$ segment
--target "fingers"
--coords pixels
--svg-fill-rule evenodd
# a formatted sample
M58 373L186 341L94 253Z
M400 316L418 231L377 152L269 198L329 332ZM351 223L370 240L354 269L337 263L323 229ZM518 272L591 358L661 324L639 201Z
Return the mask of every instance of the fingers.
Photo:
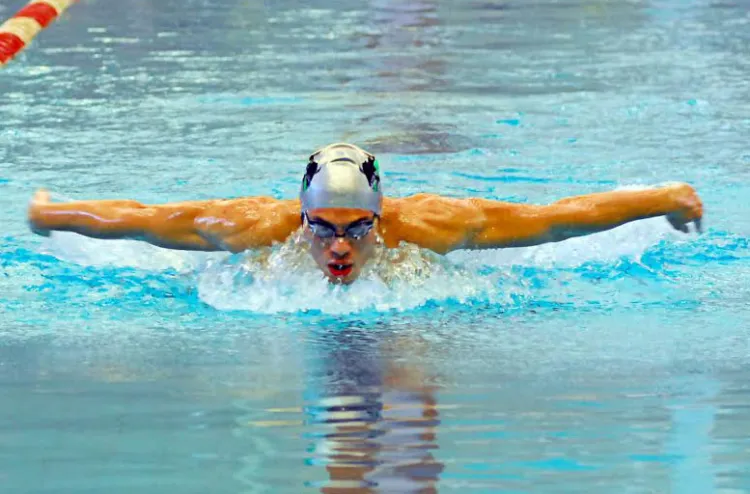
M50 231L39 226L39 215L41 210L45 204L49 203L49 193L43 189L39 189L34 195L29 205L28 214L28 221L31 231L37 235L48 236L50 235Z
M38 204L45 204L50 202L50 192L45 189L38 189L35 193L31 201Z
M680 231L685 232L685 223L675 216L669 215L667 219L671 226L676 230Z
M683 223L679 221L670 219L669 223L673 226L673 228L679 231L687 234L690 233L689 223ZM694 220L695 228L695 232L699 234L703 234L703 226L701 217Z
M686 234L690 232L689 231L688 223L683 220L676 218L672 216L668 216L667 219L668 221L674 229Z
M686 233L690 232L689 226L690 222L695 224L695 232L699 234L703 233L703 226L702 222L703 210L703 203L695 190L689 184L676 184L674 189L677 193L675 211L667 216L672 226L677 230Z

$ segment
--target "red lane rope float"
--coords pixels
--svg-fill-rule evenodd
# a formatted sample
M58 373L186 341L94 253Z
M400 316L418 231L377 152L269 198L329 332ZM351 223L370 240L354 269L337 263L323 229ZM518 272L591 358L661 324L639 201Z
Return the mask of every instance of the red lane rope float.
M6 64L28 45L35 36L77 0L33 0L0 26L0 67Z

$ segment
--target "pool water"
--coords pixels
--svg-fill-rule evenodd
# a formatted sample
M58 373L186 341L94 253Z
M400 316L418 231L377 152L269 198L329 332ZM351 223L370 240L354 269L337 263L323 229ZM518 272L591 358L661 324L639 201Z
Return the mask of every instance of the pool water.
M721 493L750 492L750 388L749 380L750 276L750 4L704 0L604 0L285 2L176 0L92 1L76 4L0 74L0 317L0 481L3 493L251 493L348 492ZM259 255L174 252L131 241L99 241L72 234L33 237L25 222L26 205L35 188L48 187L58 199L132 198L148 203L250 195L295 196L308 153L325 143L350 140L379 155L387 194L402 196L421 191L540 204L576 194L686 180L698 188L706 208L704 235L675 233L662 218L651 219L588 237L530 248L453 253L443 258L405 247L408 260L400 269L383 266L349 288L329 287L290 241ZM0 18L9 17L23 2L0 3Z

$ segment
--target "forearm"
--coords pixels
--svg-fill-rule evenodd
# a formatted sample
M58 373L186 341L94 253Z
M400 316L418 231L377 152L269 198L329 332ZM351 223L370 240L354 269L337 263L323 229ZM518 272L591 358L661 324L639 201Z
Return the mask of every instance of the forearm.
M98 238L116 238L140 233L132 224L132 216L138 212L147 209L144 205L136 201L122 200L124 201L79 201L64 203L53 203L31 206L29 213L29 220L34 230L63 231L70 231Z
M617 191L570 197L545 206L513 204L473 198L472 203L481 214L481 225L463 246L458 244L456 248L494 248L531 246L609 230L632 221L666 215L675 228L687 232L686 222L691 221L699 222L702 214L702 206L694 190L688 184L677 184L653 189ZM470 221L462 220L469 226Z
M668 188L653 188L655 189L614 191L567 198L546 206L544 217L547 224L546 233L552 241L563 240L567 238L599 232L611 229L636 220L666 215L674 211L677 206Z

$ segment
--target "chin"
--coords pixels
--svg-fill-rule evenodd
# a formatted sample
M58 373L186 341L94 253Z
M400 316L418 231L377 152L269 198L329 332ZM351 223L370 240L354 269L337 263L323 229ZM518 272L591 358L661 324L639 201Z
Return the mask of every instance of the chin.
M359 272L352 272L344 276L335 276L329 273L326 268L326 272L324 272L330 284L334 284L347 285L351 284L357 280L359 276Z
M354 275L349 275L345 277L334 277L330 275L328 277L329 282L332 284L348 285L353 283L358 277Z

